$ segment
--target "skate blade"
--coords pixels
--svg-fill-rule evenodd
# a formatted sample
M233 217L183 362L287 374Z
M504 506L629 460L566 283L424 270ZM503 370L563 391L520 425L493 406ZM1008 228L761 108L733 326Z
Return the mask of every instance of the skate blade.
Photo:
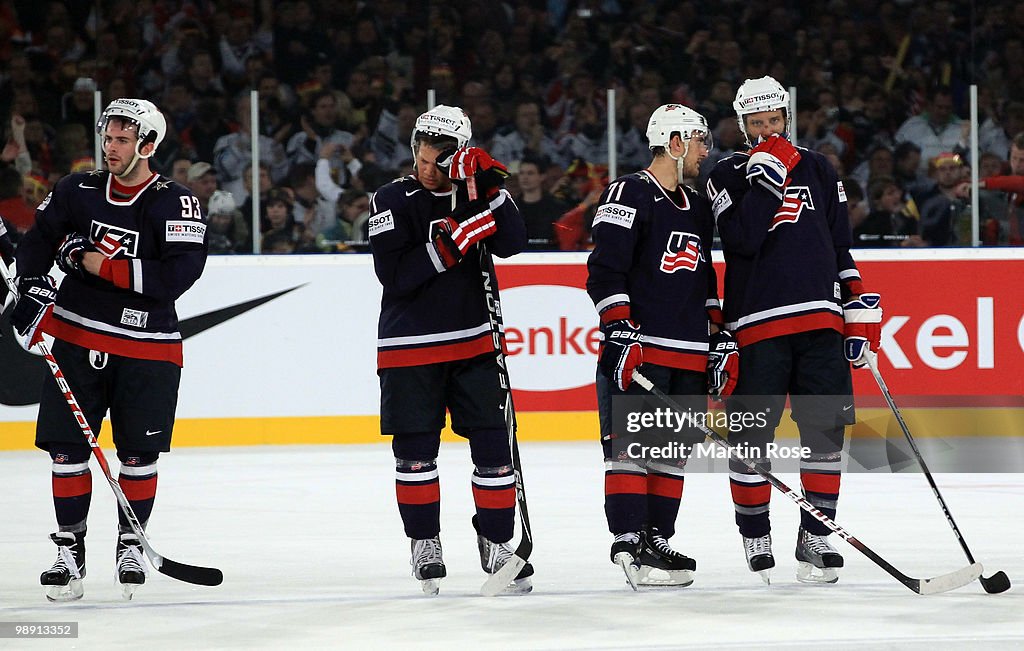
M125 583L121 584L122 588L122 598L126 601L131 601L134 594L137 589L141 584Z
M805 583L816 583L833 584L838 581L838 574L835 568L818 568L812 564L807 562L802 561L798 563L796 579L800 582Z
M439 594L439 589L440 579L426 579L420 581L423 593L429 596L435 596Z
M84 594L84 587L81 579L72 579L68 585L61 585L47 586L47 590L46 597L48 601L55 602L65 602L77 600L82 598Z
M634 558L630 553L623 552L616 554L613 560L621 567L625 575L627 583L634 591L638 591L637 578L638 569L634 564Z
M666 570L645 565L641 565L637 573L636 581L637 587L685 587L691 585L694 580L693 572L689 570Z
M760 577L766 585L771 585L770 569L760 570L755 572L760 575Z

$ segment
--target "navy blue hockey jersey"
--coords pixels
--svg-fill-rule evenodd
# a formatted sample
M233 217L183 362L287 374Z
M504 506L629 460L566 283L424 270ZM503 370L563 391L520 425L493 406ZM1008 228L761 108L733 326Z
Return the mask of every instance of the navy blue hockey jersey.
M640 326L643 338L644 361L668 367L704 372L708 350L709 318L719 323L721 319L716 276L710 252L714 226L709 201L691 188L681 186L680 191L671 196L647 170L617 178L603 193L594 218L592 236L595 246L589 258L587 289L604 323L629 317Z
M164 177L154 174L141 190L128 197L117 192L110 172L100 170L71 174L61 179L37 209L35 225L21 241L17 250L18 273L23 276L47 274L52 267L59 244L68 234L88 235L93 242L116 240L116 250L105 265L110 279L89 274L83 279L68 275L62 281L51 317L44 322L43 330L55 337L91 349L132 358L169 361L182 366L182 347L174 301L202 275L207 255L206 222L198 200L188 189Z
M371 200L369 236L375 271L383 289L378 329L378 368L413 366L471 358L494 350L477 249L473 247L459 264L445 270L430 239L433 227L452 214L450 192L436 193L428 190L413 176L406 176L381 187ZM527 241L525 225L513 200L505 189L490 200L498 231L485 240L488 250L498 257L508 257L524 250Z
M737 153L718 162L710 173L707 188L726 259L724 311L727 328L734 332L740 346L783 335L819 329L843 330L842 300L862 292L860 275L849 251L852 241L844 189L830 163L820 153L800 148L802 158L790 174L790 182L782 193L758 177L752 185L746 178L747 153Z

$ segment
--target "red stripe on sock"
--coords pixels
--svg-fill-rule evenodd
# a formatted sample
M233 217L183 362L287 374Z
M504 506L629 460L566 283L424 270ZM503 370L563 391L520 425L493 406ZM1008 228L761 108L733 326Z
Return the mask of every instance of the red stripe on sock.
M415 484L410 484L396 483L396 491L397 499L399 504L413 505L421 505L434 503L440 501L439 481L433 481Z
M768 484L753 486L746 485L736 482L731 482L730 486L733 502L742 506L757 506L765 504L769 502L771 493L771 486Z
M143 479L134 479L124 475L120 475L119 482L124 493L129 501L138 501L154 499L157 488L157 475Z
M505 509L514 507L516 498L514 487L510 487L494 490L483 489L475 485L473 487L473 496L475 504L477 508L495 509Z
M92 477L90 471L80 475L70 476L52 475L52 488L53 496L59 498L69 498L78 497L90 493L92 488Z
M653 474L649 474L647 480L647 493L650 495L655 495L668 498L680 499L683 491L684 482L682 477L671 477Z
M841 475L837 474L805 473L801 473L801 480L804 490L818 493L829 494L839 494L840 482Z
M647 492L647 479L646 475L614 473L606 473L605 478L605 495L622 494L634 494L645 495Z

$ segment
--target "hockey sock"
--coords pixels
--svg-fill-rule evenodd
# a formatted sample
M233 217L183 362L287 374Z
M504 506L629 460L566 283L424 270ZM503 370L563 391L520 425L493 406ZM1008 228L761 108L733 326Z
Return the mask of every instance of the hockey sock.
M472 478L472 489L480 534L492 542L501 543L509 541L513 536L516 504L515 481L507 432L503 430L477 430L468 435L472 457L475 467Z
M841 472L841 452L825 453L812 453L805 459L801 459L801 483L805 497L813 506L830 518L835 519L840 488ZM801 525L807 531L816 535L828 535L832 531L805 511L801 510Z
M432 538L438 535L440 528L440 499L439 476L436 461L440 443L440 433L394 434L392 445L396 467L396 493L398 506L406 535L410 538L419 540Z
M652 464L649 469L646 486L647 492L648 528L657 528L661 534L668 538L675 533L675 524L679 509L684 485L684 479L681 469Z
M736 522L742 536L749 538L756 538L766 535L770 532L769 506L771 493L771 486L763 477L751 471L741 463L730 460L730 488L734 505ZM754 463L761 463L767 470L771 470L770 459L749 459Z
M118 481L129 503L136 515L141 525L145 528L153 509L157 487L157 469L156 464L159 452L120 451L116 453L121 463ZM132 531L127 517L122 509L118 509L119 525L119 532L128 532Z
M87 446L62 445L51 445L50 454L53 461L52 470L52 492L56 519L60 531L81 533L86 531L86 522L91 502L92 484L92 476L89 468L90 450Z
M643 467L631 462L605 460L605 511L610 533L617 534L643 531L647 523L647 506L648 502L647 471Z

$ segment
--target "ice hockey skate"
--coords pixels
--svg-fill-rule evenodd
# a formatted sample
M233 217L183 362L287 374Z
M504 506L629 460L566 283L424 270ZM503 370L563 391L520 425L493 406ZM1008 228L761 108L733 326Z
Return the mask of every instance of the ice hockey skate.
M58 546L57 558L52 567L41 574L40 579L40 584L47 587L46 597L50 602L71 601L81 599L84 593L82 581L86 574L85 563L84 533L57 532L50 535L51 540Z
M438 595L440 579L446 577L446 569L442 559L442 549L439 536L428 539L411 539L411 557L410 562L413 576L420 581L423 592L428 595L433 596Z
M126 600L131 600L136 589L146 581L147 573L143 549L138 537L133 533L123 533L119 535L116 550L116 567L118 583L122 586L122 597Z
M775 567L775 561L771 547L771 538L770 533L760 537L752 538L743 537L743 542L747 563L750 571L758 573L762 579L766 584L770 584L770 570Z
M696 569L696 561L678 552L671 547L665 537L654 527L642 536L639 558L637 562L639 566L636 577L636 583L638 587L650 586L655 587L685 587L693 583L693 573Z
M797 575L797 581L808 583L835 583L839 580L836 569L844 566L844 560L837 550L831 546L826 535L820 535L810 534L802 526L799 530L795 555L798 562Z
M514 551L509 543L494 543L480 533L476 516L472 519L474 528L477 532L477 540L482 570L489 574L493 574L502 568L514 556ZM532 582L531 578L534 573L533 565L527 562L515 578L504 588L500 594L525 594L532 591Z
M625 575L627 583L634 591L638 590L639 560L640 556L641 540L640 533L630 532L616 535L613 541L610 554L611 561L621 567Z

